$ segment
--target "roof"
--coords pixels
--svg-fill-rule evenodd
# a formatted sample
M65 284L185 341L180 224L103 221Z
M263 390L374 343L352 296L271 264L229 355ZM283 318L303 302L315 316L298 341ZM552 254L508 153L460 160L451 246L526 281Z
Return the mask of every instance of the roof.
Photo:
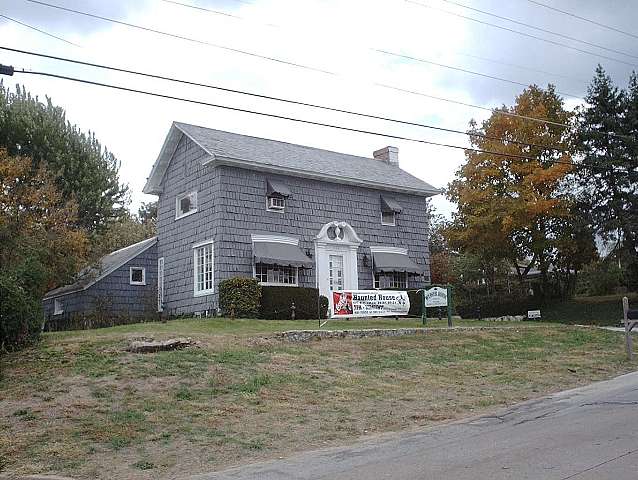
M76 281L72 284L63 286L45 293L44 300L85 290L90 287L145 251L157 243L157 237L153 237L115 251L101 258L96 264L86 268L79 273Z
M439 194L440 190L394 165L379 160L283 142L216 130L182 123L173 122L157 160L154 165L143 191L149 194L160 194L162 180L181 137L185 135L197 144L209 155L202 163L214 165L228 165L256 170L321 180L330 182L357 185L391 191L428 196Z

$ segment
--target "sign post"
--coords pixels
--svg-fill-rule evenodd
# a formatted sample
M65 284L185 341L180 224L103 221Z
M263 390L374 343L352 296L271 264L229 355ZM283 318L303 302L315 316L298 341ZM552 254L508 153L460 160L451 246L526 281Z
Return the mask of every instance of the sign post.
M422 322L424 326L427 319L427 308L432 307L447 307L448 327L452 328L452 287L449 283L445 285L433 285L428 289L423 289L422 305Z

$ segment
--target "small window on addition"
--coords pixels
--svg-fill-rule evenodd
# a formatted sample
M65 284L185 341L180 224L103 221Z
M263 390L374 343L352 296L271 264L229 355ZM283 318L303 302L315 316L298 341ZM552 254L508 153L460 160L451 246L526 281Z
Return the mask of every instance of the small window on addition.
M197 212L197 192L195 191L189 193L183 194L176 197L176 219L184 217Z
M63 313L64 311L62 302L59 298L55 298L54 301L54 315L59 315Z
M145 285L145 268L141 267L130 267L130 285Z

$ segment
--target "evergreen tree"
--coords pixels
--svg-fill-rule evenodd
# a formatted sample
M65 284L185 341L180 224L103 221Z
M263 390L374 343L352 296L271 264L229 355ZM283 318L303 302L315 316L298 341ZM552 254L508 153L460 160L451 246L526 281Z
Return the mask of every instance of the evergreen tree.
M49 98L43 103L18 86L14 94L0 82L0 148L5 148L9 155L18 155L31 158L35 169L43 166L54 176L56 185L64 199L74 199L77 203L77 225L93 233L103 231L108 222L119 217L124 213L128 198L128 187L119 183L119 163L112 153L102 146L91 131L87 134L66 120L65 111L60 107L54 106Z
M635 216L636 192L636 160L638 152L638 86L634 74L628 93L615 87L611 79L599 65L586 97L587 105L578 112L575 140L575 149L581 158L581 164L595 168L580 170L578 177L580 189L579 198L584 211L589 212L591 222L597 233L607 240L617 240L619 251L633 252L635 257L636 237L636 220ZM630 174L619 172L619 170L630 170Z

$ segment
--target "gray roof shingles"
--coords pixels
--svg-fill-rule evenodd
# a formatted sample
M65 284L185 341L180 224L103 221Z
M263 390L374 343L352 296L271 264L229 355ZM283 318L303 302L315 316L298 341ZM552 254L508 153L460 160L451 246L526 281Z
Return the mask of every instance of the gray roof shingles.
M431 185L395 166L379 160L294 144L233 133L177 122L173 125L183 132L214 157L229 158L249 163L277 168L283 171L304 173L347 182L368 183L387 188L412 191L428 195L433 195L441 192Z
M101 258L96 264L86 268L77 275L77 279L73 284L65 285L50 291L45 294L44 299L47 299L80 291L88 288L120 267L136 257L148 249L157 241L157 237L153 237L113 252Z

